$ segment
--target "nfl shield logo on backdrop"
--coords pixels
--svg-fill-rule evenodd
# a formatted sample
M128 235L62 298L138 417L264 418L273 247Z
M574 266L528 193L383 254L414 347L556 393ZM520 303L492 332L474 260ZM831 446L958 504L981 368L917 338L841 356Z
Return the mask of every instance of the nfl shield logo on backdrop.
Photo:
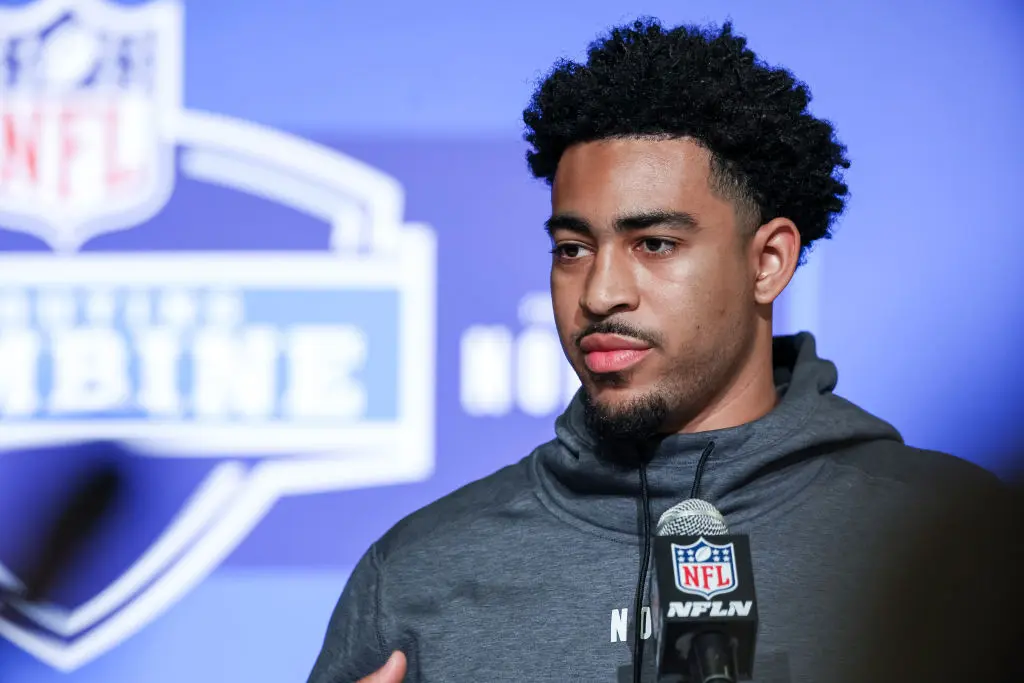
M689 545L672 544L673 562L676 587L681 591L700 596L706 599L736 590L737 584L737 576L733 543L721 545L708 542L703 537Z
M27 532L22 534L18 517L0 535L0 636L61 671L73 671L130 638L207 577L249 534L280 498L422 480L434 470L436 236L430 226L405 221L405 191L398 179L327 146L234 117L182 108L183 0L157 0L133 7L105 0L37 0L30 5L0 6L0 225L42 239L51 250L0 251L0 475L5 462L26 480L58 481L85 455L84 444L115 443L118 460L142 481L159 483L160 496L138 495L116 551L97 553L95 571L83 572L45 603L17 599L25 567L17 565ZM127 249L118 239L89 242L104 233L139 229L145 236L188 221L239 240L231 250L205 244L170 249ZM279 208L261 227L292 231L299 224L323 231L323 250L265 251L248 247L241 224ZM20 462L63 457L29 478Z
M0 225L38 235L56 251L71 252L95 235L135 226L153 216L165 205L173 189L175 173L173 117L181 107L181 13L178 4L161 1L132 9L98 1L48 0L19 11L3 11L1 46L4 58L0 60Z

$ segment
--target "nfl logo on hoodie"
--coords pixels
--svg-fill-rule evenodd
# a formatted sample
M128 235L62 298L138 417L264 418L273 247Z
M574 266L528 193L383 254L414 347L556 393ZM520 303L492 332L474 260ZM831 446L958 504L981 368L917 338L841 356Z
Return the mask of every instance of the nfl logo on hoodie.
M434 469L435 236L429 226L404 222L404 188L389 175L327 147L250 122L183 108L183 7L179 0L124 6L102 0L40 0L0 12L0 227L39 239L34 251L0 253L0 449L9 463L19 449L68 450L70 459L44 476L65 477L83 442L111 441L125 446L135 472L170 472L169 478L187 483L171 502L170 522L150 511L132 511L140 544L123 558L104 559L91 584L47 605L10 601L0 619L0 635L59 670L72 671L121 643L173 605L228 556L281 497L421 480ZM295 244L285 237L306 227L322 232L321 248L267 247L260 242ZM16 594L23 579L11 565L16 553L0 559L0 591ZM198 472L195 485L183 472Z
M672 544L673 563L676 587L681 591L710 599L715 596L735 591L737 585L734 544L730 543L722 545L711 543L701 537L696 542L686 545Z

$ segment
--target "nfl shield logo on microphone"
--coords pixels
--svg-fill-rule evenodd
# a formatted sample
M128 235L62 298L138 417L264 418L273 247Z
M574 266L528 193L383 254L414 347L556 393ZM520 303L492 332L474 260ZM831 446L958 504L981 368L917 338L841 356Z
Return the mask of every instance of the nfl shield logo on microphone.
M672 544L673 564L676 587L681 591L709 599L715 596L734 591L737 587L737 576L733 543L718 545L701 538L697 541L687 545Z

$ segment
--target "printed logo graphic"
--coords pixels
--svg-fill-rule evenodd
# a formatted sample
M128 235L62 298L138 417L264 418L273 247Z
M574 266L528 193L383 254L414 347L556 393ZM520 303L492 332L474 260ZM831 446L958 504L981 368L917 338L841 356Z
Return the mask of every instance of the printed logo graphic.
M1 10L5 59L2 98L3 163L0 169L0 225L37 234L59 251L73 250L94 235L134 226L158 212L171 194L174 178L174 118L182 99L180 9L171 3L154 4L133 11L92 2L78 3L41 2L22 10Z
M720 545L709 542L701 537L698 541L688 545L671 544L676 587L681 591L709 599L717 595L734 591L737 586L737 576L733 543Z
M0 227L35 235L53 251L0 254L0 450L115 439L143 458L216 463L179 512L136 561L100 592L76 606L12 604L18 615L0 617L0 634L56 669L72 671L124 641L197 585L241 542L280 497L425 479L434 467L435 236L429 226L404 222L404 193L397 181L373 167L309 141L240 120L182 108L183 7L175 0L125 8L102 0L44 0L0 14L0 143ZM168 208L182 179L287 207L330 227L330 249L320 252L212 251L81 251L91 237L138 229ZM0 563L0 588L17 589L20 578ZM219 215L208 226L214 232L228 219Z

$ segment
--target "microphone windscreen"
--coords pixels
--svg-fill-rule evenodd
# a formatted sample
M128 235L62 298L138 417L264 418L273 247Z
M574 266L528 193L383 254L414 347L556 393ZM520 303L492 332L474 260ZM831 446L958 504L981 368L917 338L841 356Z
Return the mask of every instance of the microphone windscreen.
M728 527L723 516L712 504L700 499L692 498L683 501L670 508L660 517L656 527L656 536L683 536L728 535Z

